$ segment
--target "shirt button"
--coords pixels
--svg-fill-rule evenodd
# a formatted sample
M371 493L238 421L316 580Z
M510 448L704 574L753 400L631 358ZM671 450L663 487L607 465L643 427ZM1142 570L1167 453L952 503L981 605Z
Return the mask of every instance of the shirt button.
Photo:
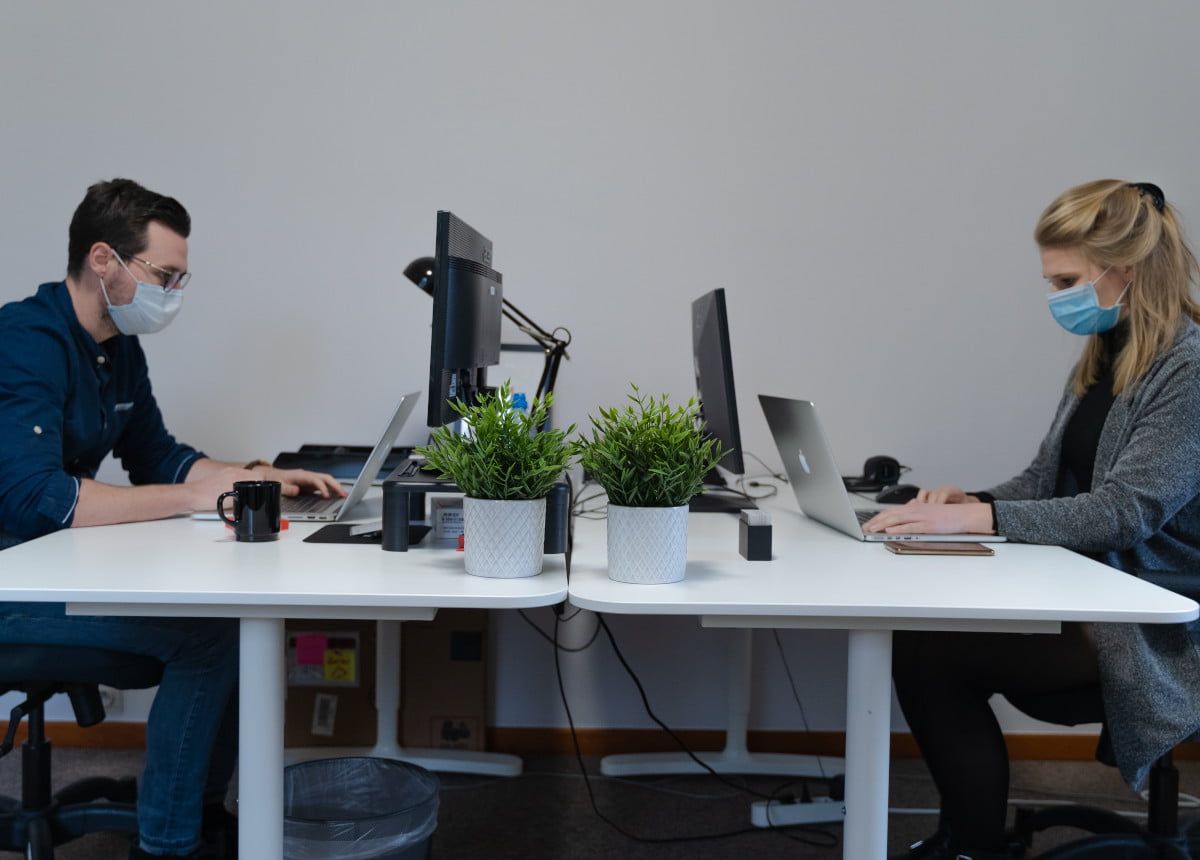
M106 360L106 356L98 356L96 360L97 360L97 363L102 365L105 364Z
M41 427L37 425L36 424L33 428L33 432L37 435L41 435L43 431Z

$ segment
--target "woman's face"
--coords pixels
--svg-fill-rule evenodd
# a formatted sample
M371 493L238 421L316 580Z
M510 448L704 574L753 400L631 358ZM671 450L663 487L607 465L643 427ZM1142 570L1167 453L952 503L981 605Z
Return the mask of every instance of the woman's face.
M1089 281L1093 282L1101 306L1107 308L1116 304L1127 284L1132 280L1133 266L1112 267L1106 273L1102 267L1088 261L1077 248L1041 248L1042 275L1053 291L1060 291Z

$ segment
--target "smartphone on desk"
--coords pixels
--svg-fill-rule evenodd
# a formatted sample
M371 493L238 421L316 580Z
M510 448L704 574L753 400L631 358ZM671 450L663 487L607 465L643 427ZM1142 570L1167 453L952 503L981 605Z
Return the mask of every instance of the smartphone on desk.
M948 541L898 541L884 543L888 550L899 555L956 555L979 556L991 556L995 554L992 548L979 543Z

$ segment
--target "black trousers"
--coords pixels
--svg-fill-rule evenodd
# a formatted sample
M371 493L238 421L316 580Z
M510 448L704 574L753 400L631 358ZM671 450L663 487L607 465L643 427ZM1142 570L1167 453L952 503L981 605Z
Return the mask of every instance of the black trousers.
M1004 844L1010 764L1000 727L987 700L999 692L1017 706L1042 719L1056 720L1054 702L1077 691L1098 702L1099 679L1095 648L1085 625L1064 624L1060 634L1003 634L940 632L898 632L894 635L893 674L899 703L941 797L941 829L950 834L955 848L993 849ZM1027 706L1040 701L1050 703L1047 709Z

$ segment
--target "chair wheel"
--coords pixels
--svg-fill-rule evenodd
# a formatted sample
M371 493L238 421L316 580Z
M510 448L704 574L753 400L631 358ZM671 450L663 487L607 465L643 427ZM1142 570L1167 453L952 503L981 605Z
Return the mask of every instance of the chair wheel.
M55 801L61 805L70 805L91 802L102 799L120 803L135 803L137 796L137 780L131 776L117 779L104 777L89 777L77 781L63 788L54 795Z
M29 823L28 838L25 855L27 860L54 860L54 846L52 833L49 821L44 818L37 818Z

